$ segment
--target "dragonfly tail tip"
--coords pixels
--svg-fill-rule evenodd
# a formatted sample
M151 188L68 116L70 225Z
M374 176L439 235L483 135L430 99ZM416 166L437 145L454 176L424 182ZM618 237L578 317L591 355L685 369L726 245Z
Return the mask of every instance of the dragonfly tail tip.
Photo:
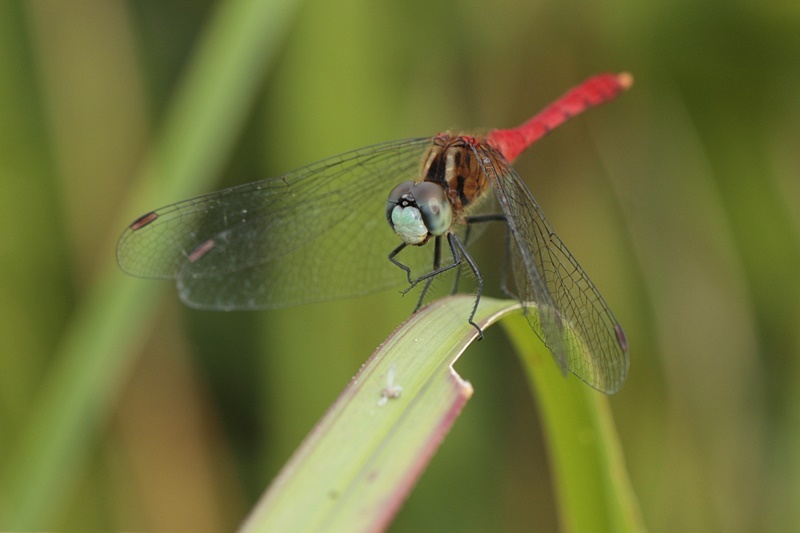
M622 72L617 75L617 80L620 86L625 90L629 89L633 85L634 79L630 72Z

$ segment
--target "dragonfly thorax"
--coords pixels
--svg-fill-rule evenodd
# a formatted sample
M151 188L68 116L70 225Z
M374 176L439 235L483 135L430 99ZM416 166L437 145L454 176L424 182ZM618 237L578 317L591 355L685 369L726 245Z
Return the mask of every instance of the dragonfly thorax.
M415 245L424 245L430 237L442 235L449 230L452 223L452 209L443 187L437 183L429 182L416 183L410 180L402 183L395 187L390 193L387 200L386 211L387 220L392 228L405 243Z
M463 211L476 201L481 200L490 187L481 159L489 157L497 157L488 146L481 142L479 138L461 135L441 134L433 139L432 144L423 160L422 175L424 180L440 184L444 187L454 213L454 219L459 219Z

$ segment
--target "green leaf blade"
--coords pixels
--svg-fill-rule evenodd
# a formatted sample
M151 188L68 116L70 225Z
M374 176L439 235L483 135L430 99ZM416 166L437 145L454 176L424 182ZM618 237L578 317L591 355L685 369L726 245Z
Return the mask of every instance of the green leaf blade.
M387 527L474 391L451 367L478 333L466 320L475 301L472 296L464 295L442 299L421 310L400 327L374 353L293 456L254 509L240 531L248 533L264 531L376 531ZM644 530L626 472L606 397L574 378L566 380L547 349L532 332L523 316L507 320L507 329L517 347L541 411L550 451L562 523L566 531L640 531ZM483 298L474 320L483 329L508 314L522 314L519 303Z
M607 396L592 389L577 379L564 378L546 347L531 333L528 325L522 317L513 317L503 322L525 369L536 404L539 410L549 451L563 531L602 531L617 532L645 530L625 466L621 446L616 431Z
M391 335L363 367L288 463L251 514L241 531L353 531L381 529L390 522L472 394L472 386L453 371L452 365L478 334L466 319L475 301L470 295L440 299L414 315ZM474 320L483 328L518 305L512 303L484 298Z

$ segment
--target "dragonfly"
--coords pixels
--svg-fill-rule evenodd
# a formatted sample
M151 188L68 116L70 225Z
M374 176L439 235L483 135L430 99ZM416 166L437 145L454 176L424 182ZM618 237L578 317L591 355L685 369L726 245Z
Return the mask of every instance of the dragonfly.
M619 390L628 371L628 345L623 329L591 280L565 246L511 163L527 148L562 123L588 109L612 100L632 85L632 75L605 73L587 79L518 127L493 130L484 135L446 132L430 137L388 142L344 153L276 177L224 189L150 211L129 224L118 242L117 259L122 271L138 277L175 279L179 296L190 307L215 310L273 309L306 303L353 297L406 284L406 292L420 285L419 308L433 280L446 272L466 270L476 281L476 300L467 321L483 334L473 320L483 291L483 276L467 248L472 230L494 220L506 225L506 246L502 290L520 302L532 329L550 351L563 373L570 371L593 388L609 394ZM486 205L499 205L499 212L486 212Z

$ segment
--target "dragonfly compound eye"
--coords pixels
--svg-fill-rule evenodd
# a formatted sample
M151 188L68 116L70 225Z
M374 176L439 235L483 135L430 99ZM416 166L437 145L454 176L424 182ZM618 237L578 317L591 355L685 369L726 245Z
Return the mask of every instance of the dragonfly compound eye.
M429 231L425 224L412 192L415 184L411 181L405 181L394 188L389 194L386 205L386 214L389 224L405 243L415 245L420 245L425 243L429 237Z
M413 202L413 198L411 196L411 190L414 184L415 183L409 180L401 183L394 188L389 194L387 198L386 211L387 222L393 227L392 213L397 206L405 207Z
M443 234L451 227L452 221L452 208L450 203L447 198L443 187L438 184L431 182L422 182L415 185L412 189L412 195L421 213L422 219L429 232L433 235L438 236Z

